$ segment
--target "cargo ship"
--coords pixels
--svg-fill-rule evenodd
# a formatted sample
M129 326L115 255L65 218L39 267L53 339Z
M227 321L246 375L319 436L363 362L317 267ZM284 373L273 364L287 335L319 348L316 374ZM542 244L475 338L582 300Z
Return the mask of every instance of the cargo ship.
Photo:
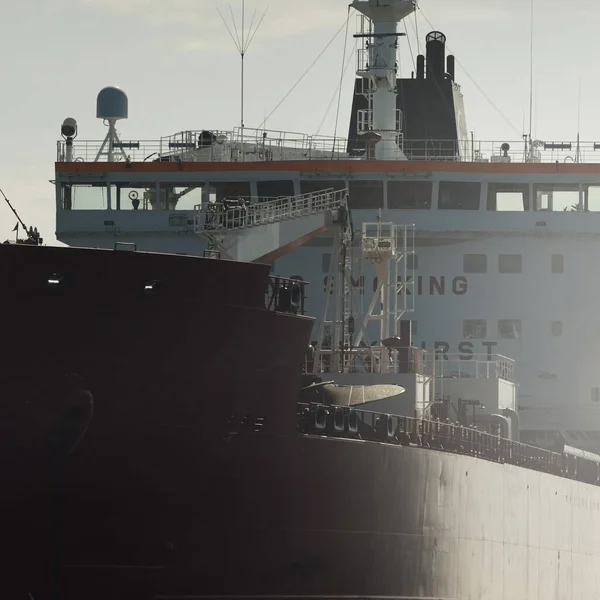
M17 343L3 371L5 473L3 506L11 551L6 588L15 597L68 600L222 598L374 598L435 600L576 599L596 596L600 568L600 482L593 308L588 300L564 295L583 284L594 246L593 187L599 185L600 167L591 161L596 145L523 140L485 144L468 138L454 58L445 56L445 35L431 31L411 79L397 79L398 24L416 9L407 0L355 0L351 6L362 14L355 98L348 140L252 129L184 131L153 142L121 138L116 123L128 117L128 96L119 88L105 88L98 94L96 115L109 126L105 140L80 142L77 122L66 118L58 142L55 180L58 239L72 248L0 245L2 276L11 291L1 301ZM553 211L559 194L576 194L573 210ZM269 285L269 268L290 278ZM499 210L501 203L516 200L521 210Z

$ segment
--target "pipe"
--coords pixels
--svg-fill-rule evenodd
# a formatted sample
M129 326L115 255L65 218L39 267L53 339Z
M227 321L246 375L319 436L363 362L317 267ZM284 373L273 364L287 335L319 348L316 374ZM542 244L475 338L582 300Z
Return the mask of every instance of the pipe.
M512 437L509 439L513 439L515 441L520 441L520 419L518 413L514 410L506 408L501 410L502 414L509 418L512 424L511 428L512 432Z

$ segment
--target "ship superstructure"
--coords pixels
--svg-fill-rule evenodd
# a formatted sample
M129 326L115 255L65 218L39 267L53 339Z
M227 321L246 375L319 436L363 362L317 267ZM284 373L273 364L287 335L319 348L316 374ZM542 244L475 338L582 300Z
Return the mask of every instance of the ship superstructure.
M243 247L235 240L217 251L225 257L276 262L276 269L311 281L306 307L314 314L323 314L334 243L331 208L339 206L341 196L347 189L359 248L362 222L413 223L415 252L407 258L405 280L413 285L398 292L419 300L410 318L414 343L441 354L443 365L455 358L463 367L447 369L449 378L466 371L476 356L506 355L516 359L523 438L539 443L559 429L571 444L595 450L600 439L600 383L596 367L595 268L600 218L593 210L600 190L599 143L529 140L478 141L467 135L462 94L457 80L454 57L445 55L445 35L430 31L412 78L397 79L393 59L399 37L393 21L411 13L412 2L388 2L376 11L374 3L356 1L352 6L365 15L359 31L361 43L348 140L248 128L220 131L208 128L181 132L151 142L117 136L115 122L128 116L123 92L113 89L99 95L97 117L108 119L108 138L94 142L74 137L78 128L69 122L58 145L56 169L57 238L66 244L113 248L116 242L134 242L138 249L196 255L215 250L219 241L208 218L218 206L229 212L229 227L270 227L268 236L239 236L253 247ZM377 266L367 262L359 275L353 273L350 284L359 294L377 288ZM376 325L370 324L370 340L378 343ZM313 211L312 222L294 218ZM319 323L312 337L318 339Z

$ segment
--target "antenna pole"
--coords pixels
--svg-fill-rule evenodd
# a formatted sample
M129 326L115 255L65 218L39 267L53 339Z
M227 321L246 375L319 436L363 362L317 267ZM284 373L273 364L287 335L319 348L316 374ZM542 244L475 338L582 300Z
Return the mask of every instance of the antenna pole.
M21 218L14 207L13 207L11 203L2 190L0 188L0 193L4 198L4 199L18 220L18 221L22 227L26 234L27 234L27 228L25 224L22 220Z
M241 141L243 145L244 139L244 67L245 45L245 0L242 0L241 32L241 52L240 50L241 58L241 87L240 91L241 95ZM242 155L243 158L243 152Z
M581 94L581 77L578 82L578 100L577 123L577 141L575 161L577 163L579 163L581 159L580 144L580 116Z
M242 0L241 7L241 27L239 31L238 29L231 5L229 7L232 24L231 28L217 6L217 10L234 44L240 55L241 68L240 77L240 140L241 160L244 161L244 61L245 55L249 48L268 11L267 7L261 17L256 23L256 9L246 32L245 5L245 0Z
M531 145L532 133L533 105L533 65L534 35L534 0L531 0L530 9L530 75L530 80L529 84L530 88L529 109L529 142Z

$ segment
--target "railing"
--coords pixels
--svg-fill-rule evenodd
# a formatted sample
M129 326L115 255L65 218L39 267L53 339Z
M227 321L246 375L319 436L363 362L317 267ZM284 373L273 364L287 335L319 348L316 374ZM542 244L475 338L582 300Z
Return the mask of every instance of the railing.
M237 128L232 131L206 130L192 130L180 132L157 140L122 140L126 156L133 162L163 161L170 162L261 162L296 160L337 160L360 159L364 157L366 142L360 138L348 144L348 139L299 133L243 128ZM523 140L513 141L444 140L426 139L401 139L401 146L408 160L499 163L567 163L571 162L600 163L600 143L591 141L573 142L536 141L526 145ZM94 162L104 140L84 140L74 139L72 158L77 162ZM62 140L57 143L57 162L66 162L66 142ZM125 157L117 153L115 161L125 161Z
M300 279L279 277L280 276L270 276L268 285L265 294L265 304L268 310L304 315L305 313L305 289L309 282Z
M502 379L511 382L515 382L515 361L505 356L497 354L474 354L468 359L462 358L461 355L453 354L445 354L438 352L436 357L435 368L436 377L451 378ZM429 372L433 372L433 354L428 353L426 361Z
M247 198L225 199L217 203L206 203L195 206L195 229L196 233L205 232L231 231L250 227L279 222L285 220L322 213L328 210L333 210L342 206L346 200L347 190L336 190L331 188L321 191L297 196L276 198L264 201L252 202Z
M136 148L126 148L125 153L132 162L145 162L156 160L161 154L161 145L159 140L135 140ZM76 139L73 143L73 162L95 162L98 153L104 141L102 140L80 140ZM63 139L57 143L57 162L66 162L66 144ZM114 158L114 162L124 162L125 160L118 149L115 149ZM106 157L102 156L99 160L106 163ZM129 139L127 143L132 143Z
M336 372L335 364L338 372L375 373L412 373L433 375L434 371L433 357L432 353L415 347L403 348L392 350L379 346L365 346L341 350L333 350L324 346L319 352L319 358L314 369L313 373L329 373ZM435 376L439 378L451 378L500 379L510 382L515 382L515 361L502 355L473 354L470 359L461 358L460 355L438 353L435 364Z
M402 348L395 350L380 346L362 346L349 349L336 350L326 347L319 349L318 358L315 362L311 372L315 374L338 373L393 373L397 374L402 373L426 374L425 351L417 347Z
M359 439L394 445L415 446L445 452L466 455L495 462L515 465L600 486L600 464L594 461L539 448L503 438L496 434L450 422L430 421L357 409L343 406L335 406L312 403L298 403L298 431L303 434L342 438Z

